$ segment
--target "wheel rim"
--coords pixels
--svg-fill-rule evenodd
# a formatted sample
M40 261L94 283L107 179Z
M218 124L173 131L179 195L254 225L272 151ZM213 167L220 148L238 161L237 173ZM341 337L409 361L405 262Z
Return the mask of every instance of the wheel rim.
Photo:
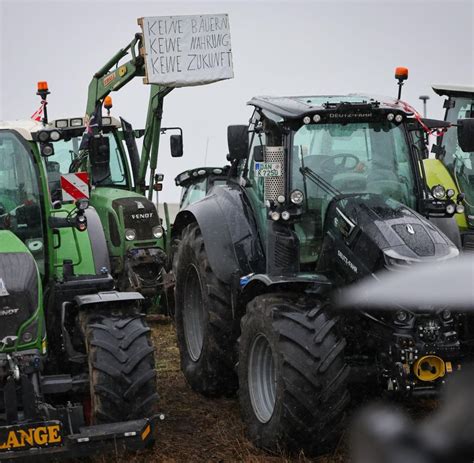
M193 265L188 268L184 290L183 317L183 321L184 335L189 356L195 362L199 360L202 352L204 334L204 310L201 289L200 279L196 267Z
M251 347L248 368L248 384L251 402L255 414L260 422L266 423L271 419L275 407L276 395L276 372L271 347L266 337L262 334L258 334L254 339Z

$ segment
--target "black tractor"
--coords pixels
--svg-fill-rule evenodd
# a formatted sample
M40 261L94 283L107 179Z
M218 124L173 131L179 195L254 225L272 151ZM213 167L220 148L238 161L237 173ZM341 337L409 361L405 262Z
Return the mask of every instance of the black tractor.
M382 100L362 95L337 96L253 98L249 103L254 109L249 126L229 126L228 135L230 168L225 182L207 182L210 172L196 173L194 182L181 181L189 191L193 183L206 184L204 197L187 205L178 213L173 230L177 249L174 259L177 331L183 372L192 388L208 396L230 395L238 389L242 414L249 436L256 445L268 449L301 449L314 454L326 452L338 441L354 383L358 382L401 397L435 395L450 374L460 369L469 358L473 335L467 317L446 307L434 310L428 305L419 313L403 305L392 313L375 310L337 311L330 300L336 290L381 271L395 271L458 257L458 248L430 219L453 221L458 199L449 191L442 197L427 188L421 159L426 155L426 130L443 122L421 120L400 100Z

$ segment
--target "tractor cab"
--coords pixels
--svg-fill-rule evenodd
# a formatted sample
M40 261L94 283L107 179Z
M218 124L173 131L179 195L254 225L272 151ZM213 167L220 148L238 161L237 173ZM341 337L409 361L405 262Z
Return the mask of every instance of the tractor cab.
M310 96L306 97L254 98L248 103L256 108L249 127L250 147L248 161L239 163L241 175L252 188L249 196L261 214L259 220L262 227L266 227L267 215L277 223L294 222L294 228L299 241L300 260L303 267L313 268L320 257L328 219L328 206L345 198L350 202L358 198L361 204L380 202L379 209L400 214L401 207L442 218L451 216L456 212L453 194L435 195L426 186L421 162L425 151L424 134L421 126L408 105L397 100L377 98L365 95L347 95L343 96Z
M460 224L462 228L474 228L474 152L464 152L459 145L456 127L451 127L446 133L438 142L438 155L452 174L455 182L460 191L465 195L464 203L466 207L467 224ZM438 95L447 97L444 103L445 113L445 120L455 126L459 120L469 119L474 118L474 87L470 86L438 85L434 85L433 89ZM472 241L474 244L474 237Z
M44 275L44 243L45 239L43 225L43 211L41 206L42 198L38 168L27 145L12 131L3 129L0 133L0 230L11 232L22 241L34 257L40 270Z

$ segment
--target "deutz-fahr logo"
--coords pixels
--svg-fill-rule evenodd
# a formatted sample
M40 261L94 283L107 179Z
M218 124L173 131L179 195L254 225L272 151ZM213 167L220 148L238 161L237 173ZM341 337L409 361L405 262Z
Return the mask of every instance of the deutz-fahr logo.
M44 424L40 425L34 425L30 427L13 427L9 430L5 428L1 429L0 451L28 449L34 447L42 447L52 445L59 445L62 440L60 425L58 424Z
M370 118L374 117L372 112L368 112L362 113L355 112L349 113L351 112L347 113L329 113L329 118L331 119L335 118L348 119L366 118Z

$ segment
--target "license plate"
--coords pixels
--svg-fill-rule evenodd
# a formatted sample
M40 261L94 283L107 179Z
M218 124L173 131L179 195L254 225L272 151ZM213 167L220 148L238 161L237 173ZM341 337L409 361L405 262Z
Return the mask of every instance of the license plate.
M61 423L57 421L49 421L38 423L29 423L24 425L6 426L0 427L0 452L27 450L33 448L39 448L63 445L62 430Z
M255 165L255 169L256 177L278 177L282 175L281 163L277 162L256 162Z

